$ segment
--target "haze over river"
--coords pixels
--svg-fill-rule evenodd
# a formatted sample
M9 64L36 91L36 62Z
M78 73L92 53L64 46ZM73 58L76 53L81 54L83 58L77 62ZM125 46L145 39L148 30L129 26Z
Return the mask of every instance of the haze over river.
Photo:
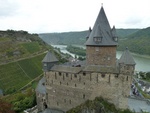
M145 72L150 71L150 56L148 56L148 57L136 54L132 54L136 63L135 70L137 71L141 71ZM60 48L60 51L64 53L67 53L73 56L74 58L75 54L73 54L67 51L66 49L67 45L51 45L54 47ZM123 52L121 51L117 51L117 55L116 55L118 59L120 58ZM86 47L80 46L81 47L85 48Z

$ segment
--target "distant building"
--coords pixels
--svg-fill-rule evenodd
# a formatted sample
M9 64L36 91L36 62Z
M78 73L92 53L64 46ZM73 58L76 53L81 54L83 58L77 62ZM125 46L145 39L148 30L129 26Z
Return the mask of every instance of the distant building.
M43 60L43 64L44 78L40 81L38 86L36 90L38 110L42 111L47 108L56 109L63 110L61 111L66 111L84 102L88 99L92 100L96 97L101 96L109 101L109 102L114 103L117 108L121 108L123 109L128 108L128 98L130 94L130 90L132 82L132 76L134 72L135 68L135 62L128 49L126 49L119 60L116 57L116 50L118 43L118 38L116 33L115 26L111 29L105 13L102 6L95 23L93 29L89 28L89 33L86 38L87 40L85 44L86 46L86 61L84 64L76 66L63 64L59 65L57 64L58 60L52 53L48 52Z

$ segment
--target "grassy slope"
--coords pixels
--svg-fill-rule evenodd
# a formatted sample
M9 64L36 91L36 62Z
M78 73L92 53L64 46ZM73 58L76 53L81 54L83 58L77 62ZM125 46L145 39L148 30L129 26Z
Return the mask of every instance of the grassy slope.
M19 61L12 63L11 63L5 65L1 65L0 68L0 87L1 89L6 90L10 88L15 88L15 90L17 90L25 85L33 79L40 75L41 73L42 75L42 67L41 62L45 54L38 56L32 58Z

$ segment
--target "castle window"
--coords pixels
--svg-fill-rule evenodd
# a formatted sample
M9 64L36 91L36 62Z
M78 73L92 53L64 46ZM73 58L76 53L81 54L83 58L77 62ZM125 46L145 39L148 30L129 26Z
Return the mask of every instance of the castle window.
M99 47L96 47L95 50L97 53L99 51Z
M71 81L72 79L72 73L71 75Z
M118 42L116 41L118 41L118 37L114 36L116 37L113 37L114 41Z
M60 80L60 84L61 86L61 82Z
M100 43L102 41L102 37L93 37L94 42L96 43Z
M59 106L59 103L57 101L57 106Z
M44 63L45 68L47 65L47 63Z
M63 80L65 80L64 74L63 76Z
M101 77L104 78L105 76L105 74L101 74Z
M97 84L98 82L98 73L96 78L97 80Z
M76 87L77 87L76 83L75 86Z
M117 79L119 75L117 74L115 76Z
M81 80L81 76L79 76L79 83Z
M59 72L60 77L61 76L61 72Z
M110 60L110 56L106 59L109 60Z
M55 72L55 79L57 79L57 76Z
M108 81L110 84L110 74L109 77L109 81Z
M90 75L90 82L92 80L91 73Z
M77 74L74 74L74 77L77 78Z
M85 99L85 94L83 94L83 99Z
M64 103L66 103L66 99L64 99Z
M84 84L85 86L85 81Z
M86 73L84 72L83 71L83 75L86 76Z
M128 81L128 77L127 75L126 81Z
M67 81L67 85L68 87L68 83Z
M66 73L66 77L68 77L68 73Z
M70 105L71 104L71 100L69 100Z

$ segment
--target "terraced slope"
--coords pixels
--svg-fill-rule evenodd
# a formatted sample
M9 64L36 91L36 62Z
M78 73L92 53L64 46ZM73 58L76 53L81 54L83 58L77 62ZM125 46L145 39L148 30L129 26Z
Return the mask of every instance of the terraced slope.
M41 74L42 74L42 66L41 62L45 54L44 54L28 59L26 59L11 63L4 65L0 65L0 89L3 89L5 92L10 93L19 89L24 86L32 80L37 77Z

